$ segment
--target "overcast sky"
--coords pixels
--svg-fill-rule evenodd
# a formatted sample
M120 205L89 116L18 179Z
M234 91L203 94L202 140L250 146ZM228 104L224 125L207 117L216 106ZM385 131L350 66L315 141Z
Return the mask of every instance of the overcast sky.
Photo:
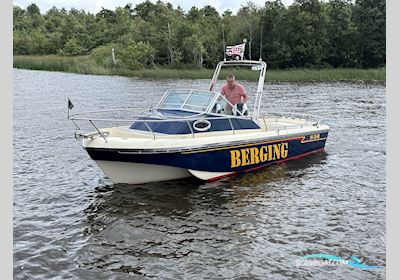
M68 10L71 8L75 8L79 10L83 9L92 13L97 13L103 7L112 10L119 6L123 7L128 3L132 3L132 7L139 3L144 2L144 0L13 0L14 5L17 5L25 9L29 4L34 3L40 8L41 13L45 13L49 9L54 6L58 8L65 8ZM167 1L162 1L171 3L175 9L179 4L186 12L193 6L200 8L204 7L206 5L210 5L216 8L221 13L229 8L232 12L236 13L239 8L247 3L249 0L216 0L212 1L208 0L171 0ZM264 6L265 0L253 0L252 2L261 7ZM292 4L294 0L282 0L282 4L288 5ZM157 0L151 0L154 4Z

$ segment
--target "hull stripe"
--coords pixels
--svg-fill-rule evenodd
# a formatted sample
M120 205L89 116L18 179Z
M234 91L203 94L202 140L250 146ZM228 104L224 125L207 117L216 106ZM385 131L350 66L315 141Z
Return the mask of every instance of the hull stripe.
M238 148L256 145L266 144L284 141L295 140L301 140L301 143L306 143L325 140L328 138L326 137L313 140L304 140L306 136L301 137L289 138L273 140L270 141L258 142L246 144L235 146L230 146L215 148L206 149L202 150L194 150L186 152L182 152L182 154L188 154L205 152L218 150L222 150L234 148Z
M318 141L322 140L326 140L327 138L328 137L316 139L310 140L304 140L305 137L303 137L303 141L302 139L301 143L306 143Z
M270 141L258 142L246 144L235 146L230 146L215 148L206 149L202 150L194 150L186 152L182 152L181 154L186 154L199 153L213 151L220 150L224 150L228 149L245 147L250 146L265 144L271 143L278 142L293 140L302 140L305 138L303 137L298 137L294 138L289 138L273 140ZM318 140L322 140L324 139L320 139Z

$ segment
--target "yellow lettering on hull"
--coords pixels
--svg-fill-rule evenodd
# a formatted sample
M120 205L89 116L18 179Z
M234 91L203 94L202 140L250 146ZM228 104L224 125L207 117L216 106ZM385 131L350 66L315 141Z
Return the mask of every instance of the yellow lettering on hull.
M245 149L241 149L242 161L242 165L240 166L245 166L250 164L249 153L249 149L247 148Z
M287 142L282 143L266 145L259 147L246 148L240 149L230 150L231 162L231 168L233 168L263 163L268 161L285 159L288 155L289 143Z
M258 149L256 148L251 148L249 149L250 151L250 164L258 164L260 162L259 153L260 153Z
M238 150L232 150L230 151L231 157L231 166L232 168L241 166L240 153L240 151Z

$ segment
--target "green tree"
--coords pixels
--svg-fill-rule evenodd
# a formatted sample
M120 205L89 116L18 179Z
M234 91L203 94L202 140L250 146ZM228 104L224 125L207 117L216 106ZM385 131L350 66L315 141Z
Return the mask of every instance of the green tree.
M354 8L354 22L358 31L358 36L355 38L358 44L359 66L362 67L375 67L385 65L386 61L386 16L385 12L386 6L384 0L356 0Z
M181 11L177 10L174 10L170 4L166 4L160 1L154 4L149 1L146 1L136 6L133 10L134 24L138 23L138 25L133 28L139 31L143 36L140 40L148 43L155 48L155 60L159 63L173 65L177 64L179 59L181 57L181 53L174 44L176 42L175 37L176 31L175 22L183 19L183 15Z
M26 21L26 14L25 10L17 6L14 6L13 9L13 30L26 30L28 27Z
M16 54L25 55L30 54L29 52L30 38L26 32L25 31L15 30L13 33L13 53Z
M327 13L328 17L327 28L327 43L326 47L327 53L326 58L326 62L334 67L352 67L356 66L358 58L356 44L354 44L354 39L357 35L357 30L352 20L352 3L347 0L331 0L327 5Z
M245 56L249 59L253 59L255 54L254 49L258 50L258 44L253 43L257 43L256 38L261 38L259 37L260 31L260 22L262 13L260 9L257 8L255 4L251 2L247 2L247 4L241 7L238 12L235 19L235 27L236 28L232 29L234 41L230 42L233 44L241 43L245 39L247 43L246 46L246 52Z
M241 43L245 37L247 41L245 58L257 59L260 52L260 36L263 38L261 48L264 59L268 62L270 67L322 67L329 64L335 67L378 67L386 64L385 41L385 33L386 21L384 0L327 0L296 0L288 8L279 0L266 1L262 8L249 1L235 15L228 9L220 15L216 9L209 4L201 8L192 7L186 14L178 5L175 9L171 4L159 0L154 3L148 0L134 6L130 4L112 10L104 9L94 15L78 9L52 8L42 15L38 6L32 3L25 10L17 6L13 7L14 54L40 54L83 55L91 53L91 57L100 64L111 66L110 61L110 51L113 46L120 61L118 67L139 68L149 64L160 64L178 67L184 64L201 67L214 67L217 62L223 58L223 33L227 45Z
M43 19L41 13L40 15L40 10L38 6L35 4L33 3L29 5L26 10L27 14L28 17L31 18L33 28L38 28L42 25Z
M205 51L205 49L202 43L199 35L195 33L183 39L183 43L182 44L184 51L184 53L190 58L187 58L186 62L189 63L193 63L199 67L202 67L203 61L203 55Z
M80 45L80 44L79 40L73 37L69 39L68 40L64 47L61 51L62 54L69 56L75 56L84 54L86 51L84 47Z
M45 46L47 42L47 38L45 34L39 30L35 28L29 35L29 41L28 50L29 54L39 55L43 55L46 54Z
M285 43L289 48L291 59L289 66L300 67L319 66L326 55L324 48L326 44L324 41L326 37L326 18L323 12L321 3L316 0L296 0L288 9L285 22L283 20L283 26L287 31L285 35Z
M52 8L48 10L46 14L44 16L44 24L45 32L47 33L58 32L61 30L60 27L64 18L63 14L55 7L52 7Z
M216 9L208 5L201 9L200 10L202 16L198 22L201 34L200 39L204 47L204 56L203 62L204 66L209 67L215 67L216 62L222 59L223 55L222 34L222 21L220 16Z
M287 18L287 12L285 7L280 0L274 0L276 1L266 2L261 18L263 39L262 37L262 52L263 56L269 64L269 67L273 68L289 66L291 62L291 49L287 42L286 35L287 37L290 30L289 28L288 30L285 22Z
M154 49L147 43L140 42L136 43L131 40L124 46L117 47L116 54L119 60L126 68L134 70L142 68L145 64L152 64L154 59Z

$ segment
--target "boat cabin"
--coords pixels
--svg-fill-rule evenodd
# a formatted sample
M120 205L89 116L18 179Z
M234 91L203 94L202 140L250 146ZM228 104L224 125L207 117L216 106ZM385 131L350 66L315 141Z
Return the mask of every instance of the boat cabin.
M129 127L132 129L148 131L156 133L173 134L190 134L202 132L229 131L247 129L258 129L261 127L248 116L245 111L233 110L235 115L225 113L228 106L235 107L223 96L217 92L193 90L181 89L176 89L167 91L156 106L152 110L149 115L140 117Z

